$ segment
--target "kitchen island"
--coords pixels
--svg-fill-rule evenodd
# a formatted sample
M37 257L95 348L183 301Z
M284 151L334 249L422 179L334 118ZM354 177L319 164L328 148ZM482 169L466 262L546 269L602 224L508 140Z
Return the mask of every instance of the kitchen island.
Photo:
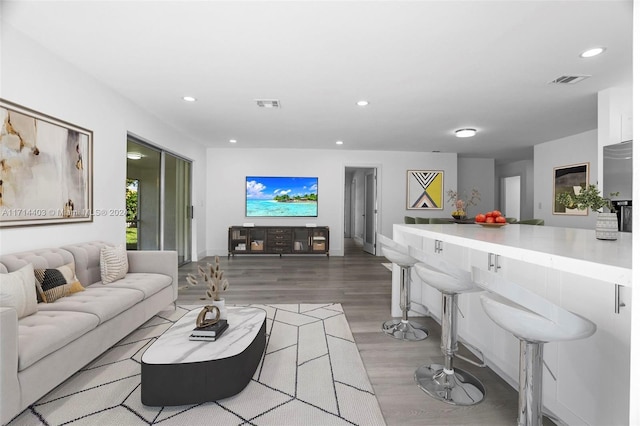
M613 425L628 424L631 303L631 234L621 233L616 241L596 240L594 230L511 224L500 228L481 227L475 224L444 224L422 225L395 224L393 235L395 241L417 247L430 254L441 257L469 271L472 266L488 269L547 298L551 301L594 322L599 329L589 339L546 344L544 357L549 369L544 372L543 396L545 408L568 424ZM460 338L479 348L484 354L490 367L517 389L519 353L518 340L490 320L480 305L479 292L459 296L460 319L458 329ZM421 281L417 275L412 274L413 315L425 314L424 307L439 321L441 306L440 293ZM393 267L392 315L398 316L399 267Z

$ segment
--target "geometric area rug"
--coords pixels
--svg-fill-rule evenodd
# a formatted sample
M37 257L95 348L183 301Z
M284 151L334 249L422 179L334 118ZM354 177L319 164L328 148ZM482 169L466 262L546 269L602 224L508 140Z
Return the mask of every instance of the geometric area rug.
M385 422L343 311L341 304L283 304L265 305L253 304L267 312L267 345L261 361L250 383L241 393L225 399L195 405L162 407L151 407L141 404L140 387L141 358L144 351L174 323L190 310L199 306L178 306L176 310L162 311L113 347L35 403L10 422L8 426L65 425L120 425L124 426L151 425L384 425Z

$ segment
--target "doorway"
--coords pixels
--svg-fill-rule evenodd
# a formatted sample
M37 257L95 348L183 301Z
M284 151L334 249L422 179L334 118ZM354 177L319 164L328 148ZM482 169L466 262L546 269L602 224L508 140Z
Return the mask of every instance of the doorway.
M127 185L126 190L128 215L127 216L127 247L136 250L174 250L178 252L179 266L191 261L191 221L192 217L191 194L191 162L178 156L130 137L127 142Z
M344 221L345 237L353 239L356 245L360 246L364 252L374 255L376 255L376 238L378 217L377 182L377 168L373 167L345 167L345 204L344 208L345 214Z
M521 176L512 176L510 177L505 177L501 179L501 189L502 203L501 208L504 213L504 216L520 220L521 188Z

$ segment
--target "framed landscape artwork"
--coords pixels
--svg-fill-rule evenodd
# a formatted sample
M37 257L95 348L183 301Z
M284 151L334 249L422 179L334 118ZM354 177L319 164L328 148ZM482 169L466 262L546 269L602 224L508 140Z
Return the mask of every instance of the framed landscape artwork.
M59 120L4 100L0 100L0 117L2 124L0 131L0 227L59 224L64 223L89 222L93 220L92 189L92 131Z
M443 189L444 173L442 170L435 171L431 170L407 170L407 204L406 208L409 210L428 210L443 209L444 199Z
M588 209L572 209L564 206L557 202L557 196L562 193L572 193L577 194L581 189L586 187L589 181L589 163L576 164L558 167L554 168L553 176L554 180L553 195L553 214L564 215L577 215L584 216L588 214Z

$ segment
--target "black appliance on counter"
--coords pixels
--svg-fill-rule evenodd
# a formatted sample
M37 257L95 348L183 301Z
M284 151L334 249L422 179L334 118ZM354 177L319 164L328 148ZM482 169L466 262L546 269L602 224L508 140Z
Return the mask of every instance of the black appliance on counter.
M615 200L611 202L615 208L618 219L618 225L619 231L624 232L632 232L632 200Z

